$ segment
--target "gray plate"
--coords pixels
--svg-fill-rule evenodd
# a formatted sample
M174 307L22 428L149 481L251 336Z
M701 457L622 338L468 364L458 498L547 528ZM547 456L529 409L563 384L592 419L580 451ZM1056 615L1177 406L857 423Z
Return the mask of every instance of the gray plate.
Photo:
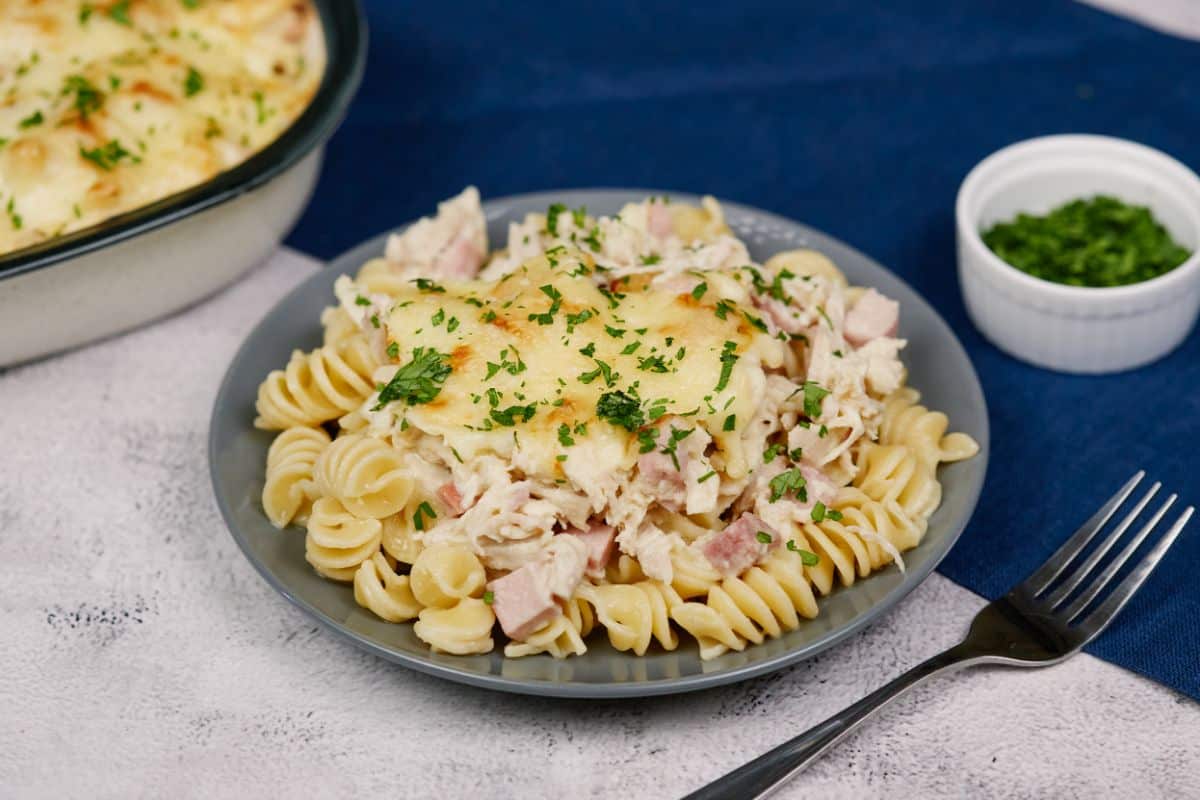
M921 545L905 554L907 573L892 567L821 600L821 616L780 638L702 663L694 643L685 642L674 652L652 651L642 658L614 651L601 632L590 637L586 655L557 661L546 655L506 660L498 650L488 655L465 657L433 654L415 637L410 624L388 624L355 604L351 587L319 578L304 560L304 536L294 530L279 532L267 522L260 504L266 453L273 435L252 428L257 386L270 370L282 367L292 350L320 345L319 312L333 301L332 285L338 274L353 273L369 258L382 254L385 236L377 237L346 253L288 294L251 333L231 363L216 400L210 430L210 466L217 501L235 540L258 571L282 595L324 625L372 653L428 674L482 687L538 695L605 698L656 695L697 690L758 676L805 659L856 633L882 616L927 577L961 534L975 506L984 478L988 456L988 416L980 384L963 348L938 314L902 281L860 253L819 232L767 212L727 202L724 206L729 223L759 262L780 250L805 246L825 252L857 284L872 286L902 303L901 336L910 340L904 356L910 371L910 383L923 393L923 402L950 415L953 428L971 434L982 446L978 457L940 469L945 495ZM557 201L598 214L614 214L625 202L664 192L645 190L566 190L498 199L485 204L491 243L505 241L508 223ZM697 203L697 197L670 192L675 200Z

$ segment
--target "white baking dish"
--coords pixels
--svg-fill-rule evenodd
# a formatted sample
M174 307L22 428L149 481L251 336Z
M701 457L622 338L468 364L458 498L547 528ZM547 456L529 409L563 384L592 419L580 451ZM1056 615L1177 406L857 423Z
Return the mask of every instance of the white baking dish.
M242 164L198 186L84 230L0 257L0 367L22 362L129 329L182 308L214 292L247 271L277 247L305 207L319 174L323 145L339 124L361 79L366 49L366 27L359 3L349 0L315 0L325 34L328 65L320 88L307 110L280 138Z

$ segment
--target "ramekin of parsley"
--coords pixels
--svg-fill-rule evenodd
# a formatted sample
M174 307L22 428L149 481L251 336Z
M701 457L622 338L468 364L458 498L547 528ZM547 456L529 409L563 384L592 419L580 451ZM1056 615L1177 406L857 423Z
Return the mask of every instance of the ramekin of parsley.
M975 166L961 185L956 204L960 282L969 315L983 334L1004 351L1037 365L1074 373L1105 373L1130 369L1152 362L1174 349L1191 331L1200 309L1200 177L1179 161L1144 145L1105 136L1061 135L1033 139L1004 148Z

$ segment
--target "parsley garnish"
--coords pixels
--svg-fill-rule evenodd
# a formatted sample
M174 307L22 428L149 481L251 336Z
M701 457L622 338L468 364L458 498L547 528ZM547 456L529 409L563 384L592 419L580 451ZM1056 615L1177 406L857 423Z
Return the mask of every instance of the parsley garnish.
M509 427L516 425L518 421L527 422L536 414L536 404L531 404L526 406L513 405L503 410L492 409L489 414L490 418L497 423Z
M80 156L91 162L104 171L111 171L122 158L130 158L135 164L141 160L122 147L118 141L114 139L103 145L88 150L80 146L79 150Z
M723 431L728 432L735 430L736 424L736 415L731 414L726 417L723 424Z
M751 324L755 328L763 332L768 332L768 328L764 321L759 317L753 315L745 311L742 312L742 313L747 322Z
M394 359L398 358L399 354L399 343L392 341L394 342L389 343L386 349L386 353L390 358Z
M678 460L676 451L678 443L690 436L694 429L679 430L671 426L668 442L660 452L669 455L676 470L680 470L680 464Z
M436 520L437 514L427 501L423 501L414 512L413 519L415 529L419 531L425 531L425 517Z
M634 353L641 345L641 341L635 341L630 344L626 345L621 351L621 355L629 355Z
M548 207L547 214L546 229L549 234L553 236L558 236L557 225L558 214L567 211L567 207L561 203L553 203Z
M667 373L669 370L662 356L656 355L638 358L638 370L648 371L656 373Z
M562 295L552 284L547 284L540 287L540 291L547 295L552 301L551 305L547 312L541 313L533 313L528 315L529 321L537 321L539 325L549 325L553 323L554 317L560 309L562 301Z
M715 469L714 471L710 471L701 476L697 479L697 483L702 483L715 476L716 474Z
M620 390L603 393L597 403L597 416L615 426L622 427L631 432L635 431L645 423L645 416L637 399Z
M787 541L787 549L800 555L802 563L806 566L814 566L818 564L820 560L816 554L799 547L794 540Z
M788 452L788 457L793 461L801 461L803 451L801 447L798 447Z
M600 231L598 226L594 226L583 240L590 248L594 252L600 252L602 245L599 237Z
M492 590L488 590L483 593L482 599L485 604L489 606L493 605L494 601L494 593Z
M201 74L193 67L189 65L184 82L184 88L185 96L190 98L204 89L204 80Z
M718 382L715 388L715 392L719 392L726 388L732 373L732 367L740 357L734 352L737 344L731 341L726 341L723 346L723 350L720 356L721 365L721 370Z
M595 342L590 342L585 346L578 351L583 355L590 358L594 355L595 351Z
M733 304L726 300L722 299L716 305L714 311L717 317L722 320L726 320L728 312L734 308Z
M25 129L39 125L41 125L44 121L44 117L41 111L39 110L29 116L19 121L18 125L20 129Z
M371 306L371 301L367 298L361 295L355 296L355 304L361 306Z
M444 321L446 317L444 309L440 308L431 316L431 324L436 327Z
M830 394L830 391L822 387L814 381L806 381L803 388L804 396L803 402L805 415L814 420L820 417L822 410L821 405L824 398Z
M661 261L661 256L654 253L647 255L640 256L641 263L646 266L655 265Z
M428 278L417 278L411 281L417 286L418 290L424 293L444 293L446 289Z
M447 332L452 332L456 330L459 326L460 322L457 318L452 316L447 322Z
M694 299L699 300L704 296L708 289L708 284L705 282L701 282L692 289L691 295Z
M807 502L806 482L801 471L797 469L789 469L772 478L769 483L771 489L770 502L775 502L789 494L793 494L800 502Z
M604 328L606 332L610 337L617 338L622 338L626 331L623 329L619 329L605 324Z
M567 326L567 332L572 333L577 325L581 324L592 318L594 312L588 309L585 309L575 314L569 314L566 316Z
M557 433L559 442L564 446L573 446L575 441L571 434L570 426L563 422L559 427Z
M767 448L766 448L763 454L763 463L771 463L783 447L778 444L774 444Z
M773 537L768 532L759 530L756 534L756 538L760 543L768 544L773 541Z
M400 401L409 405L429 403L438 395L445 380L453 369L447 361L449 357L432 349L418 347L413 350L412 360L398 369L393 377L379 392L379 401L372 410L377 410L394 401Z
M653 429L646 428L638 431L637 435L639 443L639 453L647 453L655 449L657 445L657 438L656 433Z
M108 11L108 15L113 21L125 26L132 26L132 22L128 15L130 0L121 0L110 7Z
M61 94L65 96L74 93L75 97L73 105L83 120L87 120L89 114L100 109L104 100L104 94L80 74L66 77Z

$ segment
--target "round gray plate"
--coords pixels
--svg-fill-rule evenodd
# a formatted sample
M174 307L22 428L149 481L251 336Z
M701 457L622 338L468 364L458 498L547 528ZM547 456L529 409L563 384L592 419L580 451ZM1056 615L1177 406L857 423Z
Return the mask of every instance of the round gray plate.
M729 223L759 262L781 250L805 246L826 253L855 284L873 286L902 304L901 335L910 342L903 355L910 371L910 383L923 393L923 402L950 415L953 429L967 432L981 444L978 457L940 469L945 495L921 545L905 554L907 573L892 567L822 599L820 616L781 638L702 663L695 645L686 639L675 652L652 651L642 658L613 650L601 631L589 638L587 654L558 661L546 655L507 660L500 652L468 657L434 654L414 635L411 624L387 624L355 603L351 586L321 579L304 560L304 536L296 530L278 531L267 522L260 505L266 454L273 434L252 428L257 386L270 370L283 367L294 348L308 349L320 345L319 312L333 301L332 284L341 273L353 274L367 259L382 254L386 236L377 237L346 253L292 291L254 329L233 360L216 399L210 430L210 464L216 499L235 540L258 571L283 596L323 624L374 654L423 672L482 687L539 695L609 698L685 692L738 681L776 670L811 656L856 633L883 615L928 576L960 535L975 506L984 478L988 456L988 416L980 384L963 348L938 314L902 281L860 253L819 232L767 212L727 202L724 206ZM665 192L646 190L566 190L499 199L484 204L491 243L504 242L508 223L557 201L598 214L614 214L627 201ZM674 200L697 203L698 197L669 192Z

